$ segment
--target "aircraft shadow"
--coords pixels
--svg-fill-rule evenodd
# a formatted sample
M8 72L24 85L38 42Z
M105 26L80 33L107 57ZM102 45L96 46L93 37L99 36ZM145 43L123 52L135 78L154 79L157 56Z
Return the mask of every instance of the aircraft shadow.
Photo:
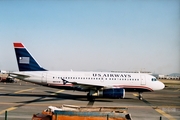
M4 94L0 94L0 96L9 96L24 97L41 97L33 100L27 101L16 102L19 103L27 103L42 102L53 101L57 101L66 99L73 100L84 101L88 101L87 98L87 96L85 95L76 95L61 93L56 93L48 91L45 92L51 93L53 93L49 95L32 94L18 94L12 93ZM104 100L104 98L99 98L99 97L97 98L93 101L102 102L114 102L111 100ZM44 99L45 98L47 99Z
M0 94L0 96L9 96L24 97L39 97L32 100L23 101L15 102L20 104L13 107L20 107L24 106L28 104L35 103L53 101L60 101L66 99L71 100L84 101L88 101L87 106L89 106L89 107L94 105L94 102L113 102L114 100L112 98L108 99L109 98L104 98L98 97L94 99L96 100L89 101L87 100L87 96L85 95L75 95L63 93L55 93L51 91L44 91L48 93L48 94L21 94L10 93L4 94ZM131 98L124 98L127 99L133 99Z

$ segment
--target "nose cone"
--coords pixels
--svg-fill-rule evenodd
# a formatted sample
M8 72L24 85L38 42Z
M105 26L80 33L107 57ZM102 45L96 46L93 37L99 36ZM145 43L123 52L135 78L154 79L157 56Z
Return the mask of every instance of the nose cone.
M161 81L156 81L155 83L154 81L153 88L152 86L153 90L156 90L154 91L159 90L165 89L163 88L165 87L164 83L160 82Z
M159 90L165 89L163 88L165 87L164 83L163 83L159 81L160 82L159 85Z

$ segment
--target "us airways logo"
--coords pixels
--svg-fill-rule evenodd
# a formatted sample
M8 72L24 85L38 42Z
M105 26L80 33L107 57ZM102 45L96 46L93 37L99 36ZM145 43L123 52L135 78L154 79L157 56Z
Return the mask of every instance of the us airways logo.
M99 74L93 73L93 77L121 77L130 78L132 76L129 74Z

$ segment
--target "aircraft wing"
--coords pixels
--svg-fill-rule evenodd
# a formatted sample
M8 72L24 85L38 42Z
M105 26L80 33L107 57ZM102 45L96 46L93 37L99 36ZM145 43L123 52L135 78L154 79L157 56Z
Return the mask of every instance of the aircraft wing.
M106 87L101 85L96 84L82 83L77 82L73 82L63 79L62 78L64 86L66 83L70 83L74 85L75 86L80 87L78 88L89 89L100 89L104 87Z

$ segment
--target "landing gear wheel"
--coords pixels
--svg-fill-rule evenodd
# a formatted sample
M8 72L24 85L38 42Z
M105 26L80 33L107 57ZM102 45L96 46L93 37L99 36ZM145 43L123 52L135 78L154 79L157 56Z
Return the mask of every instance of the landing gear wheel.
M94 101L95 98L91 95L89 94L91 93L87 93L87 100L91 102Z
M139 100L143 100L142 93L143 92L139 92Z
M139 100L143 100L144 99L140 96L139 95Z

